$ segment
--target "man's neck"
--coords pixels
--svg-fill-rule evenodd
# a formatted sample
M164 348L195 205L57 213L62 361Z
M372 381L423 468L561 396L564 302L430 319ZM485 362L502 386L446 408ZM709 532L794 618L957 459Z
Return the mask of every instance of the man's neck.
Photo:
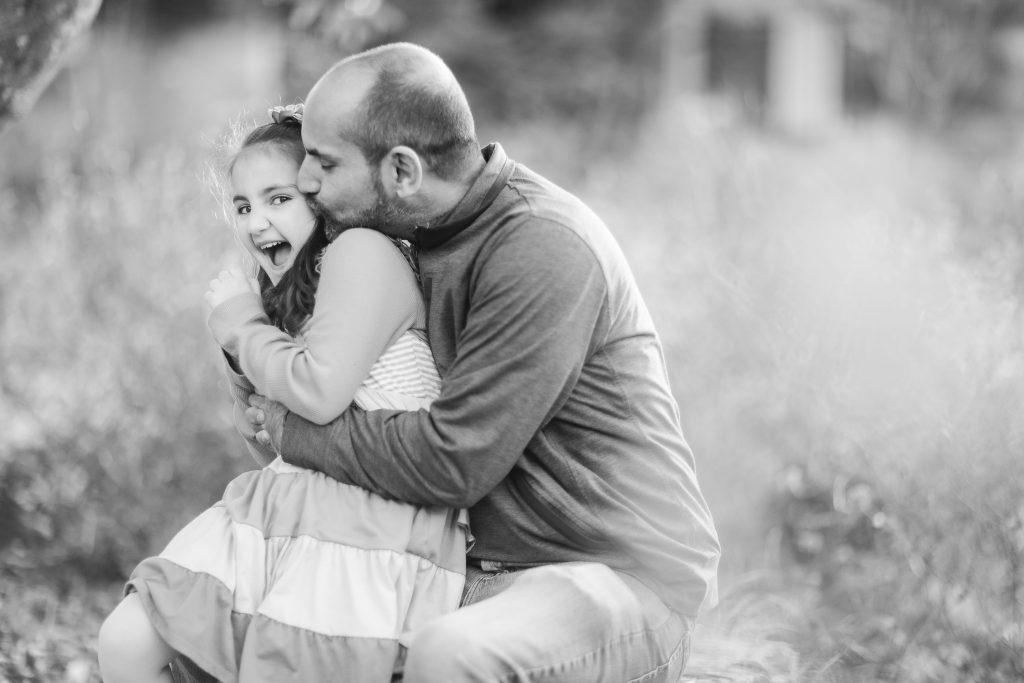
M436 186L431 189L432 200L428 209L423 212L425 218L418 224L427 227L435 225L450 215L469 193L486 166L485 160L481 156L478 162L467 172L457 179L450 181L438 181Z

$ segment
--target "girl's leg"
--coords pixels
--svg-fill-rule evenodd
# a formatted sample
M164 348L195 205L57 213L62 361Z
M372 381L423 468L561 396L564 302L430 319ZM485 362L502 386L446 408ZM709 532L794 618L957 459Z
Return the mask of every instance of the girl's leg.
M177 655L163 640L152 625L137 593L132 593L123 599L101 626L98 642L98 656L103 683L172 683L168 663Z

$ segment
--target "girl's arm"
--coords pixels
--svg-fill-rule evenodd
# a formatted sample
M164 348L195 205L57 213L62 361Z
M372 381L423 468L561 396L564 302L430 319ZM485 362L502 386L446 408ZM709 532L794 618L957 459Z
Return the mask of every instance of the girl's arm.
M358 387L365 380L373 363L422 313L422 303L415 279L401 252L383 234L367 229L352 229L341 233L327 249L322 263L313 314L300 341L270 324L257 294L247 293L236 296L214 308L208 321L215 338L228 354L237 358L241 369L261 394L284 404L289 410L316 424L325 424L336 418L349 406Z

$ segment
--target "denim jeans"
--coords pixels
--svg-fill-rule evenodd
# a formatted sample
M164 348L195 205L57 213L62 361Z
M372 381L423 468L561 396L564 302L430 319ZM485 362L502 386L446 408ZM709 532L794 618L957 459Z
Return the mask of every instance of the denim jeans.
M510 682L540 681L566 683L675 683L680 677L688 658L693 622L671 611L656 595L634 578L597 563L574 562L513 570L499 565L469 568L461 609L432 621L412 636L405 667L405 683Z

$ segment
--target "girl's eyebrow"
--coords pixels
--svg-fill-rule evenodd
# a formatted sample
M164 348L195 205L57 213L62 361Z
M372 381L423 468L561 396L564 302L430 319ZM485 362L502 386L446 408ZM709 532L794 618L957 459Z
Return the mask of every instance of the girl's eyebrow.
M287 183L289 184L276 185L272 185L265 188L261 191L261 195L266 196L275 192L278 192L282 190L289 190L298 191L296 183Z
M259 196L265 196L283 190L293 190L298 193L297 184L276 185L269 186L259 192ZM233 196L232 201L247 200L247 198L243 195L238 194Z

